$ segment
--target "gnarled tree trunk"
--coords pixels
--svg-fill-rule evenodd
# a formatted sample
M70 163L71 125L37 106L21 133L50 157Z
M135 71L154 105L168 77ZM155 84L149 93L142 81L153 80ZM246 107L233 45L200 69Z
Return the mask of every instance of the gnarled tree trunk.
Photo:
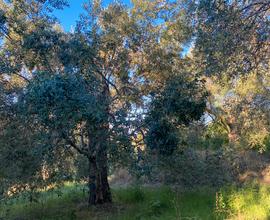
M93 205L107 203L113 202L112 201L111 193L108 181L108 172L107 157L106 152L102 152L102 155L98 155L101 156L97 159L89 159L89 184L88 182L89 190L89 197L88 201L89 205Z

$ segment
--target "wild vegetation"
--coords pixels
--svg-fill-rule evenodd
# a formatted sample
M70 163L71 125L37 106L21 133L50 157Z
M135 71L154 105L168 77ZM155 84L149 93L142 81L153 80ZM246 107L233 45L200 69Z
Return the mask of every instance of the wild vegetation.
M269 151L270 147L270 75L269 69L270 39L270 0L154 0L148 1L132 0L130 5L117 1L106 4L99 0L88 1L83 5L84 11L72 32L64 31L54 15L54 10L64 10L69 5L67 0L0 0L0 192L1 218L46 219L183 219L188 218L211 219L268 219L270 215L269 193L270 171ZM121 178L126 188L121 188L119 182L111 189L110 184L118 176L121 169L127 172ZM63 186L68 180L78 186ZM162 185L168 185L172 188L163 188Z
M20 197L6 201L6 205L0 209L0 217L11 219L15 219L19 216L22 219L103 219L123 220L152 219L172 220L173 219L201 219L206 220L215 219L267 219L270 212L269 204L270 202L269 197L270 187L265 185L249 185L242 188L230 187L224 188L216 192L208 187L190 191L176 191L166 187L155 187L155 188L132 186L128 188L113 188L112 192L114 204L92 207L89 208L86 204L87 198L86 188L82 185L77 183L65 183L65 186L57 191L45 192L40 192L39 203L30 203L24 193ZM63 196L59 196L62 192Z

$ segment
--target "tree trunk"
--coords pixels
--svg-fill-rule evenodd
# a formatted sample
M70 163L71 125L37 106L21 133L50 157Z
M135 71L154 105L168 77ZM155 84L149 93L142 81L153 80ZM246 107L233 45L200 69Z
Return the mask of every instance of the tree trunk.
M108 171L107 156L107 152L106 150L102 150L104 151L100 152L98 163L98 179L97 183L98 183L97 187L99 192L97 195L97 203L101 204L104 203L108 203L112 202L111 192L110 189L108 181Z
M97 186L96 181L97 183L97 172L96 161L94 160L90 160L89 158L89 177L88 181L89 193L88 204L90 205L94 205L96 204L97 190Z
M112 202L112 199L109 185L108 181L107 160L107 154L105 158L100 158L97 160L89 160L89 180L88 184L89 190L89 195L88 204L91 205L101 204L108 203Z
M108 181L108 168L107 149L107 145L108 135L107 126L95 127L95 135L90 138L92 140L90 148L90 153L91 152L95 155L89 159L89 205L93 205L107 203L113 202L112 201L111 193ZM95 153L93 153L93 148L94 150Z
M109 138L109 104L108 100L110 96L109 86L107 84L106 80L102 79L103 89L100 95L99 100L105 107L105 111L107 118L104 118L104 121L99 124L96 124L94 129L92 133L93 137L89 131L89 143L91 143L89 146L89 152L94 153L96 159L92 160L89 159L89 205L103 204L112 202L112 198L110 189L108 181L108 165L107 150Z

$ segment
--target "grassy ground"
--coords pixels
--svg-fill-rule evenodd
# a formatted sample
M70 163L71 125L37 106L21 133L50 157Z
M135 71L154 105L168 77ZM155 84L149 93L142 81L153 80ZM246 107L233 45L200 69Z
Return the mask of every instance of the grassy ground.
M154 188L147 188L133 187L118 189L113 189L114 204L110 205L106 205L88 208L86 202L87 196L87 192L83 190L82 185L71 184L67 184L60 190L60 194L55 192L43 192L39 202L29 203L24 198L12 199L6 204L1 204L0 209L0 219L32 220L71 220L80 219L85 220L89 219L94 220L149 220L202 219L208 220L215 219L270 219L270 187L264 186L251 186L238 189L232 187L221 190L217 192L209 189L204 189L193 191L177 192L166 187Z

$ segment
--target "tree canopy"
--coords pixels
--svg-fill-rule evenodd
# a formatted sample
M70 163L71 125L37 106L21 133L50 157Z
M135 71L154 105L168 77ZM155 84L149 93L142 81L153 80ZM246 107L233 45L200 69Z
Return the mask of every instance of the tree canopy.
M62 182L74 170L79 169L74 161L79 160L80 166L85 166L84 161L88 162L86 168L89 191L89 204L107 203L112 201L108 178L110 170L113 166L128 166L138 160L140 153L170 156L185 145L184 135L187 130L191 133L194 125L201 124L205 132L200 138L216 136L220 135L220 149L224 145L246 146L264 151L269 145L269 10L269 1L262 1L176 0L132 1L133 5L129 7L119 2L114 2L105 7L98 0L90 1L84 5L84 11L73 32L65 32L52 13L56 9L63 9L68 6L68 1L58 0L14 0L0 2L0 170L0 182L5 196L14 184L17 190L35 190L46 185L50 182Z

